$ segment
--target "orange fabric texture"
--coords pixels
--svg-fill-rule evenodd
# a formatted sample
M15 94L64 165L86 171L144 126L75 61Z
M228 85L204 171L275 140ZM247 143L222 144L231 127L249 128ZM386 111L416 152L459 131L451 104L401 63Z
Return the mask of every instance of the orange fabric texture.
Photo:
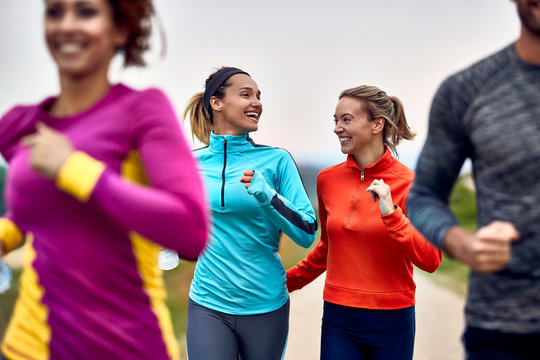
M321 236L319 242L303 261L287 271L287 285L290 291L298 289L309 283L325 271L327 271L323 297L325 301L346 306L371 309L398 309L415 305L415 284L413 280L413 264L425 271L432 272L438 268L442 259L442 253L428 242L412 225L404 214L406 199L414 177L414 172L393 158L390 152L387 148L385 154L376 162L367 166L364 170L360 169L350 154L344 163L321 170L317 180L317 187ZM393 202L396 209L393 213L386 216L381 215L378 203L374 202L366 189L374 179L382 179L390 186Z

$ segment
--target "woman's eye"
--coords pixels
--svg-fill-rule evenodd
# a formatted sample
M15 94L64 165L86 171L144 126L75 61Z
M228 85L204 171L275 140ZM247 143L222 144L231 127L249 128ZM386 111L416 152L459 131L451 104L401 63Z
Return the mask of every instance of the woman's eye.
M97 10L92 8L83 8L79 10L79 15L82 17L86 17L86 18L94 16L97 12Z
M45 14L46 18L55 19L57 19L61 17L63 13L62 9L60 7L56 6L52 7L50 7L46 9L46 13Z
M88 18L92 17L97 14L97 10L96 9L87 7L88 8L80 8L78 11L78 15L83 18Z

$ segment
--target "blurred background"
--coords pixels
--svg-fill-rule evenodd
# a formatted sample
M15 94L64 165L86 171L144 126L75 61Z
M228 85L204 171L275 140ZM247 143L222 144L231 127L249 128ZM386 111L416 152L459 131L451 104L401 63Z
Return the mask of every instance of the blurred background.
M411 0L407 1L393 0L321 0L223 1L213 0L197 1L155 0L155 6L166 39L163 43L159 30L154 32L148 68L124 70L118 60L112 68L111 79L139 88L157 85L168 94L179 116L192 94L203 90L204 82L210 73L222 65L239 67L250 73L261 90L264 109L258 133L251 134L256 142L288 149L299 162L335 163L342 159L337 138L333 133L333 116L338 95L344 89L363 84L374 85L403 100L408 120L419 135L413 142L406 142L399 148L401 160L412 168L425 137L430 102L440 82L450 74L512 42L519 35L519 23L514 4L509 0ZM0 8L0 115L16 104L33 103L59 91L55 67L46 50L42 32L44 0L1 0ZM187 122L186 135L191 139ZM159 55L166 48L165 58Z
M427 131L427 120L431 100L442 79L514 41L519 33L519 23L514 4L509 0L408 0L366 0L226 1L209 0L201 1L156 0L157 19L146 69L123 69L119 58L115 59L110 75L113 82L123 82L136 88L157 86L167 93L180 119L187 101L195 92L203 91L204 81L219 66L236 66L248 71L261 89L264 109L258 131L251 136L258 143L286 148L297 161L307 190L316 206L315 179L319 169L343 161L337 137L333 133L333 114L339 93L344 89L363 84L374 85L403 100L409 124L419 134L414 141L405 142L398 147L400 160L413 169ZM0 8L0 115L16 104L34 103L59 92L55 67L47 52L43 39L43 20L44 0L1 0ZM194 263L182 262L180 268L165 273L170 297L169 302L177 334L182 344L185 322L185 303ZM471 229L475 227L474 192L465 166L464 177L454 192L451 203L461 220ZM446 259L433 278L463 295L466 273L464 268ZM10 292L0 296L0 336L4 331L17 290L16 280ZM283 239L281 251L284 267L291 267L307 252ZM194 148L201 145L191 139L189 124L183 123L186 136ZM0 184L3 188L5 165L0 157ZM17 279L19 260L10 260ZM3 212L3 190L0 194L0 211Z

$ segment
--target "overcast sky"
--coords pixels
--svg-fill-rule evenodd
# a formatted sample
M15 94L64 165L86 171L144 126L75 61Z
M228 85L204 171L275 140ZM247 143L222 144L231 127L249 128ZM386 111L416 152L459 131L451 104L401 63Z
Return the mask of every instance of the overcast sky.
M316 160L331 164L342 160L337 138L333 133L333 116L338 95L344 89L363 84L374 85L403 100L409 123L419 136L413 142L405 142L398 148L403 162L412 167L425 139L430 102L440 82L452 73L514 41L519 36L519 23L514 4L509 0L295 0L250 1L228 0L155 0L157 12L166 37L166 56L162 60L159 55L162 44L158 36L153 36L153 49L148 58L151 64L145 69L122 69L117 60L111 72L111 79L139 88L158 86L168 94L180 118L187 100L196 92L201 91L208 75L222 65L239 67L249 72L261 90L264 109L259 128L252 136L256 142L288 149L298 161ZM43 0L0 0L0 113L4 113L15 104L32 103L59 92L56 71L43 42ZM184 128L190 141L189 125L185 123Z

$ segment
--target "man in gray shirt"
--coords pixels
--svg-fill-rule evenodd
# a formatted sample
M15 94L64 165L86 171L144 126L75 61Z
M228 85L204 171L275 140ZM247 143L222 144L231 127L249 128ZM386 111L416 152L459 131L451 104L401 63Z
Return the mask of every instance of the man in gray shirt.
M469 360L490 359L540 359L540 0L515 0L521 21L521 34L516 42L445 80L436 93L431 110L428 136L417 165L415 181L407 203L410 220L431 242L459 261L470 266L471 270L466 308L466 326L464 342ZM449 194L464 162L468 157L472 160L478 207L478 231L471 233L461 227L448 207Z

